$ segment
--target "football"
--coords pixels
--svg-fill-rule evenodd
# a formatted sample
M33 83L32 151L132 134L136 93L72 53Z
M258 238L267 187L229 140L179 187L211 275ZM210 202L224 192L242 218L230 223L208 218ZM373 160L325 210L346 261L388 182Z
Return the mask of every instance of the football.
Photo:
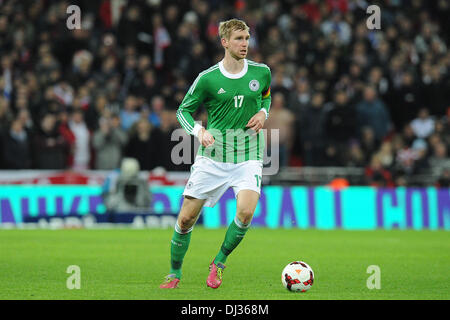
M306 263L302 261L295 261L288 264L283 270L281 276L282 283L284 287L291 291L300 292L305 292L311 288L314 282L314 273L311 267Z

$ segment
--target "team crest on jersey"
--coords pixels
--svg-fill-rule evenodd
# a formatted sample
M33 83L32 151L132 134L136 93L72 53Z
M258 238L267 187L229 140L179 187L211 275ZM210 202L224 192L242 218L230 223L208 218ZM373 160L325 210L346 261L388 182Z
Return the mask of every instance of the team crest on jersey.
M252 80L249 82L249 86L250 90L255 91L259 90L260 84L258 80Z

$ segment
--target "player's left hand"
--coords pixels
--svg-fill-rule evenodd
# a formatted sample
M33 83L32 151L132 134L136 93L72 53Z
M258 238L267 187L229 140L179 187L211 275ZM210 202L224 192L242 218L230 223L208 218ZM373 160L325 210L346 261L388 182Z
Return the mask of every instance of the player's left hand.
M247 127L250 129L254 130L257 134L263 128L266 117L264 112L262 111L260 111L254 115L248 122L246 126Z

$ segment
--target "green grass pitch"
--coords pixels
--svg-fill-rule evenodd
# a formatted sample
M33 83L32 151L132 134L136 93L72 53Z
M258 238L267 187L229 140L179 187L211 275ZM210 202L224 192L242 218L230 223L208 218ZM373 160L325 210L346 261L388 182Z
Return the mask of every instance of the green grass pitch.
M209 264L219 248L225 233L225 229L205 229L199 226L194 229L189 250L184 261L183 277L178 290L162 290L158 287L169 269L169 245L173 230L146 229L74 230L0 230L0 299L139 299L242 300L371 299L450 299L450 233L445 231L363 231L279 229L251 228L241 244L228 258L222 286L216 290L205 287ZM312 289L305 293L292 293L281 286L281 271L286 264L295 260L304 260L315 270L315 281ZM72 275L66 272L69 265L80 266L81 289L68 290L65 282ZM369 265L379 265L381 272L381 288L369 290L366 283L371 274L366 272Z

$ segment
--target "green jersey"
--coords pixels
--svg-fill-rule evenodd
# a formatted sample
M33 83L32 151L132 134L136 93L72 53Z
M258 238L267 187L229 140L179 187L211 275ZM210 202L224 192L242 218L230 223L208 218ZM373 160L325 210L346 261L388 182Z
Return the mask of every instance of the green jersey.
M262 160L265 145L262 130L257 135L246 127L247 121L263 108L269 115L271 97L270 93L271 73L268 66L245 59L243 70L237 74L230 74L224 69L222 61L199 74L185 96L177 112L177 118L181 125L189 134L193 134L197 125L192 116L201 104L205 106L208 116L207 130L214 136L215 141L214 145L207 148L200 146L196 155L206 156L216 161L237 163L249 160Z

